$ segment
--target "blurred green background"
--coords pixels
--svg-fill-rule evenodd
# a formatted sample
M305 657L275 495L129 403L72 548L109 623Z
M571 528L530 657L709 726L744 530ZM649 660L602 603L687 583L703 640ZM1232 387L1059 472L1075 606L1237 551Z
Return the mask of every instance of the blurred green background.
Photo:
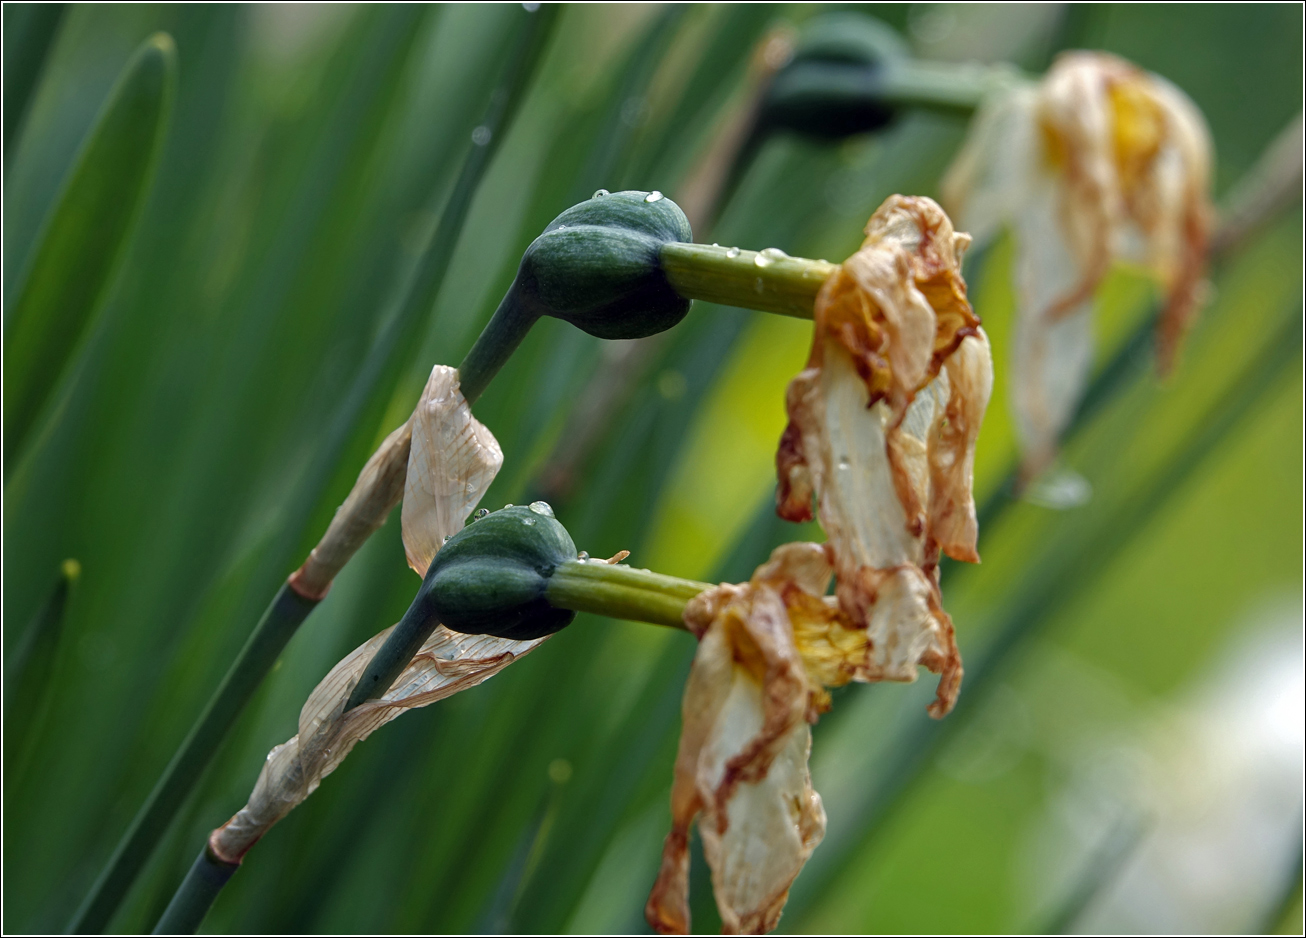
M42 686L19 712L6 697L4 929L61 930L278 585L316 540L372 447L410 411L432 364L459 362L510 282L522 250L555 214L600 187L678 190L743 98L753 46L774 27L818 15L822 5L567 6L543 64L475 199L437 302L393 359L306 523L286 509L311 481L316 452L441 211L522 13L519 6L71 5L42 33L22 5L5 4L5 308L78 149L131 53L157 29L175 37L179 83L143 214L100 308L21 458L4 471L4 650L11 656L69 557L82 564ZM938 726L923 716L934 683L846 687L815 729L812 768L830 831L795 886L781 931L1299 931L1302 720L1301 205L1296 202L1212 268L1213 294L1172 378L1158 383L1146 355L1128 360L1063 457L1093 488L1088 503L1062 511L1016 502L981 533L981 567L947 570L942 585L968 671L958 711ZM370 740L252 852L205 922L213 932L638 932L666 829L680 695L695 643L684 633L586 617L489 683L397 721ZM744 579L777 542L820 535L769 515L784 387L808 354L809 323L701 304L653 350L654 360L554 506L579 546L600 557L630 548L634 564L698 579ZM1301 8L1296 5L910 5L859 7L893 25L923 58L1012 62L1037 73L1063 48L1110 49L1174 81L1203 109L1215 137L1217 201L1302 108ZM397 514L353 561L278 663L113 922L114 931L149 931L206 834L243 804L268 749L293 734L300 704L335 660L401 615L419 584L404 562ZM839 260L858 246L866 219L889 193L932 194L967 129L964 119L906 112L885 131L830 144L781 134L766 143L705 240ZM540 323L475 408L506 454L487 507L536 497L573 407L613 347L549 319ZM978 446L977 497L996 497L1015 455L1003 380L1012 299L1005 239L969 260L972 299L994 342L998 387ZM1148 281L1118 270L1100 293L1099 362L1107 364L1154 305ZM696 932L719 928L699 852L692 884ZM34 76L29 105L11 126L23 66Z

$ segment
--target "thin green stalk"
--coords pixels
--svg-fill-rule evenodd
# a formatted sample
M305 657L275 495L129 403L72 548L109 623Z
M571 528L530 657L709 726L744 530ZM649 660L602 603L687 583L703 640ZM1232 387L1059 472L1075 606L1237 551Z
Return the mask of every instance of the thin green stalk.
M598 614L614 618L686 629L683 614L686 603L712 585L616 564L579 560L560 565L549 580L545 596L554 607Z
M222 889L239 868L241 864L229 864L213 856L206 844L199 854L153 930L153 934L194 934Z
M521 101L557 14L550 6L525 19L502 81L491 95L489 107L481 125L489 135L477 134L400 310L371 349L289 513L286 538L298 540L332 476L381 377L388 371L405 338L430 308L442 282L475 193L498 144ZM299 595L283 583L215 693L118 844L69 926L72 933L99 933L107 925L158 842L231 727L284 648L318 602Z
M469 404L475 402L518 346L540 316L527 309L521 301L519 292L515 283L506 294L489 322L458 367L460 390Z
M791 257L775 249L767 249L760 252L710 245L671 242L661 247L661 266L671 286L683 297L811 320L817 294L825 281L837 266L826 261Z
M544 597L552 607L684 629L683 614L686 602L712 585L621 565L589 560L577 560L560 564L549 577ZM385 694L439 623L420 592L387 640L372 658L345 705L346 711Z

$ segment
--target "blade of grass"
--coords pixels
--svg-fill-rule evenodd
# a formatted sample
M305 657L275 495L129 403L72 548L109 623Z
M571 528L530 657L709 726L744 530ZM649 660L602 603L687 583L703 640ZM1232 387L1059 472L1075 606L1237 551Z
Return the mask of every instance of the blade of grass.
M6 658L4 670L4 726L5 776L7 785L21 776L29 759L31 741L37 736L53 691L50 682L63 630L66 607L70 591L80 575L80 564L70 558L61 565L60 574L48 597L26 629L13 650Z
M101 307L128 245L147 195L170 111L176 83L176 49L171 37L160 32L146 40L127 65L84 144L47 219L23 277L23 283L5 317L4 386L4 473L6 481L22 454L28 436Z

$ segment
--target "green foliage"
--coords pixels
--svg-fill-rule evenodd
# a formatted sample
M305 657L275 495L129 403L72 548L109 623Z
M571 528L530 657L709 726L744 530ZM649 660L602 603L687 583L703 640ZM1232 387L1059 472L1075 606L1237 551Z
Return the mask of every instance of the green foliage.
M156 153L166 126L175 86L176 52L171 36L160 32L147 39L125 68L76 161L32 251L14 302L5 308L4 393L5 478L24 450L28 435L88 328L124 252L152 178Z
M159 29L175 37L179 67L171 115L130 245L102 284L95 323L60 351L77 375L5 484L4 607L7 656L50 597L51 573L70 555L83 565L49 663L46 713L5 793L5 929L61 930L278 587L316 540L376 442L408 416L433 363L459 363L513 281L522 255L551 219L600 188L678 193L745 94L748 56L770 26L811 16L802 6L566 7L518 118L498 143L449 251L443 282L401 310L518 34L519 6L313 8L75 5L63 18L12 147L6 99L5 308L45 243L40 231L133 50ZM1067 447L1065 462L1092 483L1092 501L1064 513L1016 502L981 534L982 567L945 572L943 590L969 670L958 710L940 726L923 721L927 683L846 688L815 729L812 771L831 829L796 885L782 931L1020 931L1047 920L1064 895L1030 895L1031 840L1048 825L1072 742L1132 726L1170 699L1255 622L1255 603L1300 590L1301 372L1292 330L1300 295L1301 223L1290 213L1212 271L1215 292L1171 381L1158 384L1142 355ZM383 728L251 852L205 923L216 932L637 931L665 832L681 692L695 642L687 634L585 615L492 681ZM625 388L589 386L613 346L553 318L539 321L475 406L506 455L485 507L531 501L577 407L612 394L620 403L555 511L577 542L598 556L630 548L634 564L693 579L744 579L775 543L820 533L777 521L769 511L785 384L806 359L810 324L699 303L654 345ZM1300 10L1289 7L1084 6L1014 49L978 28L961 55L1007 55L1031 68L1066 46L1111 48L1172 79L1201 105L1214 131L1220 192L1239 178L1301 104ZM151 929L208 832L243 804L268 749L291 735L306 694L345 653L404 615L420 584L405 565L396 516L362 550L284 653L146 867L111 929ZM966 128L960 117L907 112L882 132L830 145L780 133L763 145L720 214L696 239L838 260L855 248L868 215L892 191L932 195ZM1011 315L1010 246L1000 242L967 263L972 299L994 342L999 382L979 446L979 498L998 492L1015 455L1003 384ZM1099 303L1103 368L1152 308L1145 282L1117 273ZM716 928L700 856L692 889L696 931ZM885 18L902 28L907 10L886 6Z

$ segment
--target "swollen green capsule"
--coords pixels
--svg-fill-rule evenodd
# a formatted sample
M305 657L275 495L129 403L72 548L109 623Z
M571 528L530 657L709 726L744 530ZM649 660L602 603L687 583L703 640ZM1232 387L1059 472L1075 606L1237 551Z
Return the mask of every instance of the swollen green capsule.
M816 137L836 138L883 128L897 115L898 107L884 96L884 76L892 64L908 59L906 44L891 28L877 20L859 13L837 12L815 18L805 30L797 46L793 59L776 75L768 91L759 118L759 131L786 129Z
M445 543L427 571L422 590L434 616L450 630L521 640L538 638L562 629L574 619L575 611L553 608L544 597L546 585L557 566L578 557L574 542L546 503L537 502L527 507L508 507L479 518Z
M690 301L677 294L667 282L659 263L659 249L667 242L693 240L689 223L677 204L656 192L630 191L607 193L601 190L594 197L559 214L525 252L514 288L520 291L522 302L535 312L565 320L592 335L607 339L640 338L660 332L680 322L690 309Z
M562 319L597 337L607 339L640 339L679 324L692 304L670 287L658 261L662 245L693 239L689 223L678 206L658 192L600 190L590 199L571 207L558 216L527 249L513 283L487 327L459 367L462 391L468 401L474 401L533 325L542 315Z

